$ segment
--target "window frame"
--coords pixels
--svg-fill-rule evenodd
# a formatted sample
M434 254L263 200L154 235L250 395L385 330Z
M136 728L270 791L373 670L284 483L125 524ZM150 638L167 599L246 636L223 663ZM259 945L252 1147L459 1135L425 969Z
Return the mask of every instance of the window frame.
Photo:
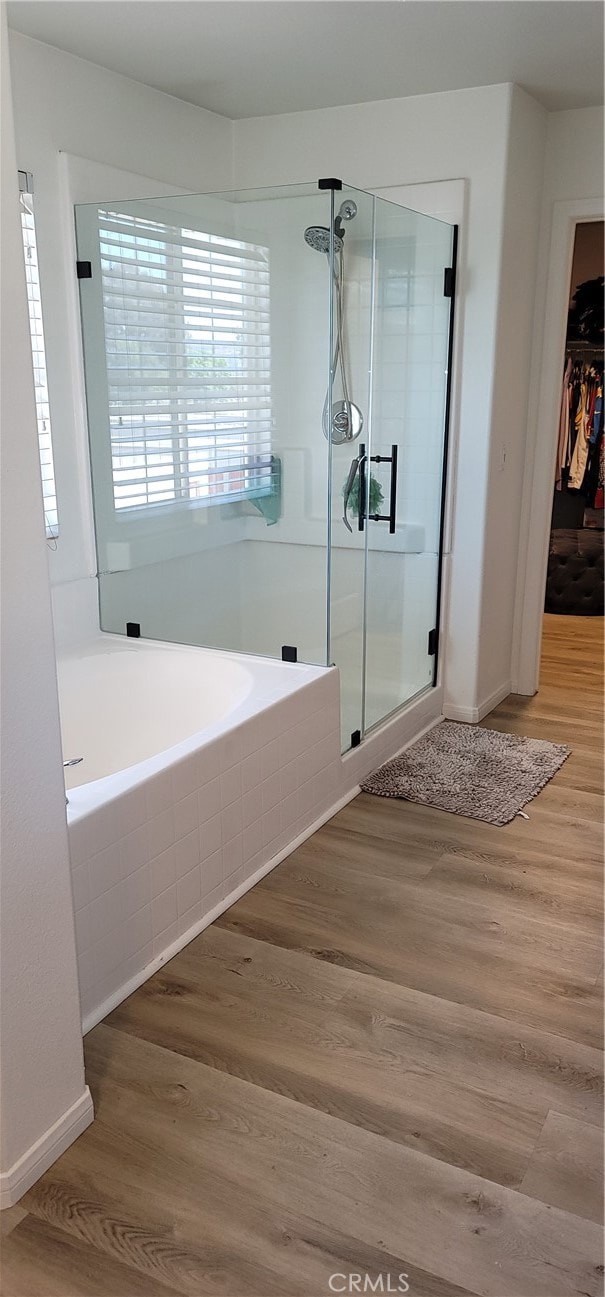
M38 445L46 536L47 540L56 543L59 537L60 529L53 437L53 423L51 414L45 334L34 202L34 186L32 172L18 170L19 208L26 286L29 337L31 349ZM25 221L27 215L32 222L28 227ZM25 201L24 194L30 198L30 205ZM44 391L41 398L38 393L39 387ZM41 382L35 380L41 374Z

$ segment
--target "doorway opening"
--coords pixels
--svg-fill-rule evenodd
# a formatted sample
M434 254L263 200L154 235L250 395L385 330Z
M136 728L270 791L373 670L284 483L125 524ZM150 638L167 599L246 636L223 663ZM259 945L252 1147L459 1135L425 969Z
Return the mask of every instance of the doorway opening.
M601 643L604 605L604 568L603 551L605 450L603 432L603 353L604 221L593 221L576 224L570 278L563 371L561 379L557 441L544 610L544 633L540 669L540 683L550 679L558 657L566 663L567 671L581 679L583 652L594 652Z
M524 494L518 576L518 592L515 622L512 680L513 692L530 697L537 692L540 680L542 641L546 617L563 616L544 612L550 546L559 430L561 417L563 376L567 354L567 335L570 305L574 287L572 283L576 233L585 224L603 227L603 205L601 197L555 202L553 207L551 233L543 258L542 283L538 288L539 313L543 321L539 349L535 354L529 414L528 466ZM587 272L580 267L581 282L594 277L597 271ZM598 624L591 618L594 627L601 635L602 617Z

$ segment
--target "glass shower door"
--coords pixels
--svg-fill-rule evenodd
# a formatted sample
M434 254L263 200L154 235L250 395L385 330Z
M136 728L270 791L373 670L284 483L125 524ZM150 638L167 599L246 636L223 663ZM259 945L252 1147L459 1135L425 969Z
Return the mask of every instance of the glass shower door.
M364 732L434 683L440 554L450 307L451 299L444 295L444 270L452 265L453 229L446 224L377 198L375 218L375 272L371 430L367 471L367 523Z
M353 746L365 733L434 683L439 579L451 297L445 295L445 270L453 265L454 227L381 199L362 195L362 215L347 232L344 332L351 398L363 404L363 424L357 440L332 447L331 603L331 658L340 669L343 749Z

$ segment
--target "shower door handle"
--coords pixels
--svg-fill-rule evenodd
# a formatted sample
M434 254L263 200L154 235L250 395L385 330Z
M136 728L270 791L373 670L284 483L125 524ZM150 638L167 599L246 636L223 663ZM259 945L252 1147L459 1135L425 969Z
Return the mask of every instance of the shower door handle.
M389 533L394 534L396 530L397 485L398 449L397 444L392 444L391 451L390 495L389 508Z
M396 529L397 481L398 455L398 446L394 443L391 448L391 456L379 455L369 457L369 463L390 463L391 467L390 477L389 510L389 515L373 514L368 514L369 520L389 523L389 533L394 534ZM366 495L365 446L360 446L360 476L358 526L361 531L364 527L366 504ZM361 461L363 454L363 467Z
M365 444L360 444L358 459L359 471L358 510L358 530L363 532L365 523L366 501L366 465L367 461Z

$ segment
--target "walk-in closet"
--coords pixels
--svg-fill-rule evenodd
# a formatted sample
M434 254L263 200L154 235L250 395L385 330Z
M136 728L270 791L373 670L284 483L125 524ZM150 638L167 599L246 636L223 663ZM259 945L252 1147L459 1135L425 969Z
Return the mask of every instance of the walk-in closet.
M571 275L565 356L562 381L545 609L547 613L577 616L602 616L604 609L604 576L603 553L605 448L603 435L604 221L578 223L576 230Z

